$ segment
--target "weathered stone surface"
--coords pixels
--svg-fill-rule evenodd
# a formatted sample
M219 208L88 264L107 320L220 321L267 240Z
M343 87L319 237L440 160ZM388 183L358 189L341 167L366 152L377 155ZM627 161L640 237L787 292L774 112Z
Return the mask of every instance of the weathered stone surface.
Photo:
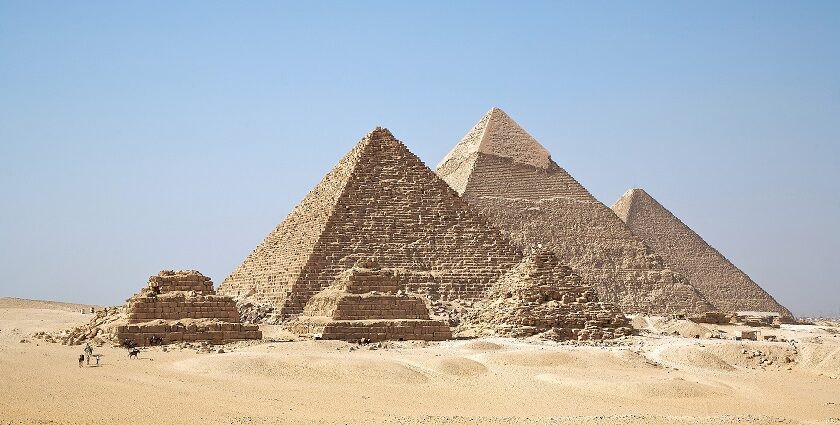
M114 336L117 341L128 339L139 345L149 345L154 341L164 344L185 341L207 341L218 344L249 339L260 339L262 335L257 326L241 324L235 301L227 296L216 295L211 280L196 271L163 271L156 275L150 277L148 285L137 294L128 299L125 308L126 324L115 326Z
M687 276L693 285L718 309L732 313L740 311L762 311L779 313L783 319L792 320L793 316L791 312L780 304L749 277L674 215L642 189L630 189L611 207L618 216L636 236L642 239L658 253L676 270Z
M439 178L387 130L378 128L364 137L222 284L218 292L238 298L241 302L272 303L285 321L300 314L311 297L329 286L337 276L363 258L377 257L382 267L404 269L399 278L402 289L437 299L478 299L492 282L519 262L521 254L515 247Z
M631 334L633 329L624 315L614 304L599 302L596 290L582 282L580 277L568 267L561 264L553 252L540 250L528 256L519 264L497 281L472 311L465 316L462 330L479 335L498 335L514 337L539 336L543 338L558 340L592 340L609 339Z
M715 309L684 277L668 268L661 259L626 227L610 209L596 199L568 173L547 156L547 151L500 109L494 108L486 114L439 164L436 172L471 205L478 209L507 236L521 247L541 245L555 252L562 263L571 265L583 278L584 282L595 287L601 300L614 303L627 313L700 313Z
M375 265L367 264L354 267L338 275L333 284L311 298L305 308L303 314L293 319L289 326L290 330L299 334L318 334L323 339L337 339L351 341L358 341L364 338L371 341L396 340L445 340L451 337L451 330L444 321L430 319L429 311L423 299L419 296L406 293L400 289L399 274L403 271L395 269L379 268Z

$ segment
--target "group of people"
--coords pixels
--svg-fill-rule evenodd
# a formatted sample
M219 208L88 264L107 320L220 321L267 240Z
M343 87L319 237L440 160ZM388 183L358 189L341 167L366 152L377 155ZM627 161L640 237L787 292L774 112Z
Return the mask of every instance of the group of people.
M90 363L91 357L95 357L95 366L99 366L100 360L101 355L93 355L93 347L87 342L84 349L84 353L80 355L78 359L79 367L81 368L85 362L89 367Z

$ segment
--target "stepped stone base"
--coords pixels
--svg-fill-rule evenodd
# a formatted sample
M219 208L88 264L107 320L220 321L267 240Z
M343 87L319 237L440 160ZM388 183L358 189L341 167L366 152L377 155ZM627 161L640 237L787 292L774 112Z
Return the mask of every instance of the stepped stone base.
M137 297L130 300L129 323L140 323L155 319L174 320L186 318L200 319L204 318L223 320L233 322L239 322L239 314L235 302L229 297L217 295L192 295L187 292L174 292L151 296Z
M358 341L365 338L373 342L389 340L414 340L441 341L451 339L451 332L449 326L441 320L406 319L376 320L335 320L325 317L301 317L292 324L291 331L300 334L320 335L321 339L353 341Z
M323 339L358 341L364 338L373 341L396 340L424 340L435 341L451 339L451 332L445 321L431 319L425 302L421 297L409 294L401 289L400 276L404 271L399 269L379 268L374 260L360 260L356 266L341 273L333 284L311 298L304 308L304 313L289 324L291 332L303 335L319 335Z
M118 326L116 330L116 335L119 341L130 340L140 346L154 345L155 340L160 344L166 344L184 342L206 341L215 344L223 344L242 340L261 339L262 334L257 325L250 325L217 321L211 321L179 322L173 323L160 320L150 322Z

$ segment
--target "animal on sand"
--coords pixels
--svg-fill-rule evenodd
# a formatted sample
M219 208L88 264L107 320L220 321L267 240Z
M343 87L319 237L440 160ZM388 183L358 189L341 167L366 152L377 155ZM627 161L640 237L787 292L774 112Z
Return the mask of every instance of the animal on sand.
M133 348L129 350L129 358L133 358L131 357L137 358L137 357L140 352L141 351L137 348Z

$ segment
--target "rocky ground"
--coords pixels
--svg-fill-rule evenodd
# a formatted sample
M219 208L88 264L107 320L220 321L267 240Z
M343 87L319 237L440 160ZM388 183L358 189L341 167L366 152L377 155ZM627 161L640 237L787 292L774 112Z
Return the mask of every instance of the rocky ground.
M51 333L85 324L93 316L81 313L83 306L0 298L0 424L37 423L77 424L170 423L272 424L277 423L500 424L776 424L840 423L840 326L834 321L816 321L814 325L783 325L781 329L761 328L762 333L776 335L778 342L702 338L708 334L732 336L739 327L696 324L659 318L634 318L633 325L644 328L640 335L605 344L578 344L493 338L426 343L407 342L361 345L329 341L298 340L275 325L263 327L265 340L216 347L183 344L142 350L138 359L129 359L124 349L107 346L97 347L94 354L102 354L100 366L77 366L81 346L67 346L31 337L38 332Z

